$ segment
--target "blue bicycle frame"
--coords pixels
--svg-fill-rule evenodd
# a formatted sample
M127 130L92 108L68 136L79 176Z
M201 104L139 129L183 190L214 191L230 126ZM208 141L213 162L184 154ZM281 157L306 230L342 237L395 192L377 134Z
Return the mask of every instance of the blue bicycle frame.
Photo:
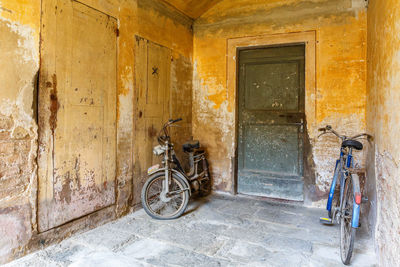
M331 215L332 213L332 203L336 185L337 184L338 176L340 176L340 202L342 206L344 196L344 192L346 177L352 179L353 193L353 198L355 198L355 194L360 192L360 188L359 183L358 176L354 175L350 175L346 169L353 167L353 162L352 149L350 149L346 156L342 147L341 149L340 156L336 163L335 170L332 182L330 189L326 208ZM359 226L360 204L355 203L357 202L353 199L352 228L358 228ZM343 165L342 160L345 159L345 171L342 167ZM335 219L334 217L330 219Z

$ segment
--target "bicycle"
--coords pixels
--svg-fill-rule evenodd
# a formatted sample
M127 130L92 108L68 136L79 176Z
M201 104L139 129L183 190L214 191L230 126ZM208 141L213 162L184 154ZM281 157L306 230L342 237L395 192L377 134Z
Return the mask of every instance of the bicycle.
M159 133L157 138L159 145L153 148L153 154L162 157L162 165L157 164L148 168L148 178L142 189L141 196L142 205L147 214L156 219L165 220L178 218L186 209L190 197L194 192L203 197L211 192L211 180L205 151L201 149L199 141L190 141L183 144L183 151L188 155L189 163L189 171L185 171L175 153L173 144L170 139L168 128L183 119L180 118L175 120L170 119L167 123L165 123Z
M360 214L360 204L369 200L362 197L361 193L359 177L357 173L361 170L354 167L353 149L358 150L363 150L363 144L355 139L366 136L368 140L373 137L365 133L356 135L350 138L344 135L339 135L329 124L325 127L318 130L322 132L318 137L330 133L335 135L342 140L339 159L337 159L333 178L330 189L326 208L328 212L328 218L320 218L321 223L331 225L335 223L340 224L340 253L342 262L346 265L350 264L353 252L356 229L360 226L359 220Z

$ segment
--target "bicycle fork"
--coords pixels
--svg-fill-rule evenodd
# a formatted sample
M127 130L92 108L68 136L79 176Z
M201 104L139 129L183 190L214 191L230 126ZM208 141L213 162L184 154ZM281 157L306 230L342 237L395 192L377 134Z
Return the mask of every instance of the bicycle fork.
M166 142L166 148L164 157L165 167L165 179L162 184L163 186L162 193L161 191L160 197L163 202L167 202L172 199L168 196L169 194L169 189L171 182L170 160L170 158L168 146L169 146L168 142Z

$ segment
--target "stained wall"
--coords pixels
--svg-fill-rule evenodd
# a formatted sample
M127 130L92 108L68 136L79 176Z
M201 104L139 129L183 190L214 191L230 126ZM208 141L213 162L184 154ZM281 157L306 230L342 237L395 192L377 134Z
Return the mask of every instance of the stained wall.
M316 37L316 91L310 94L316 104L305 108L315 110L315 118L308 118L307 131L310 142L311 151L307 158L308 163L313 168L312 175L315 182L307 187L306 205L324 205L323 200L330 183L335 160L338 152L339 142L333 137L316 138L318 128L329 124L342 133L350 135L365 131L366 53L367 15L364 1L338 0L296 1L292 0L254 1L224 0L217 4L194 22L194 50L193 54L194 68L193 95L193 135L206 145L211 163L214 188L221 191L233 191L233 172L235 164L235 96L227 88L227 40L240 37L296 32L315 31ZM365 155L360 154L360 163Z
M123 215L132 210L132 187L135 182L133 170L134 126L135 121L134 98L135 85L134 80L134 58L135 36L139 35L169 48L173 51L178 63L171 75L174 79L172 85L176 89L171 96L180 108L176 113L184 113L187 117L191 117L191 101L188 102L180 96L191 97L192 44L191 19L172 8L149 0L88 0L80 1L117 19L119 31L118 35L117 114L117 144L116 201L114 205L43 233L38 232L37 203L38 186L37 163L37 150L41 148L38 142L37 107L38 77L41 59L40 53L41 1L15 0L0 0L0 174L0 264L62 239L76 232L91 228ZM186 128L191 129L190 120ZM179 92L180 88L184 88L185 92ZM186 135L191 134L187 130Z
M399 141L400 121L399 109L400 97L400 2L395 0L380 1L370 0L368 10L368 51L367 106L367 130L374 135L374 141L368 154L367 170L368 194L370 201L370 215L368 219L370 229L374 231L377 253L381 266L396 266L400 265L399 255L400 251L400 203L400 145Z

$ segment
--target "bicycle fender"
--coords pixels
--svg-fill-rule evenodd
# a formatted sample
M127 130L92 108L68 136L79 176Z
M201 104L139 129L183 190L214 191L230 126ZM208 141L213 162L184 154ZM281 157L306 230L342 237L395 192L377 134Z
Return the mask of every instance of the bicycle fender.
M352 173L351 176L353 188L353 194L354 192L353 199L353 206L352 223L352 227L354 228L358 228L359 226L360 205L356 203L355 198L356 194L359 194L361 197L360 185L359 180L359 176L356 174Z
M172 173L173 174L174 174L183 180L184 183L186 187L185 189L188 189L189 193L189 197L191 194L191 189L190 185L185 176L178 171L174 169L170 169ZM164 175L165 169L166 168L160 168L148 174L148 176L150 176L159 173L163 173Z

